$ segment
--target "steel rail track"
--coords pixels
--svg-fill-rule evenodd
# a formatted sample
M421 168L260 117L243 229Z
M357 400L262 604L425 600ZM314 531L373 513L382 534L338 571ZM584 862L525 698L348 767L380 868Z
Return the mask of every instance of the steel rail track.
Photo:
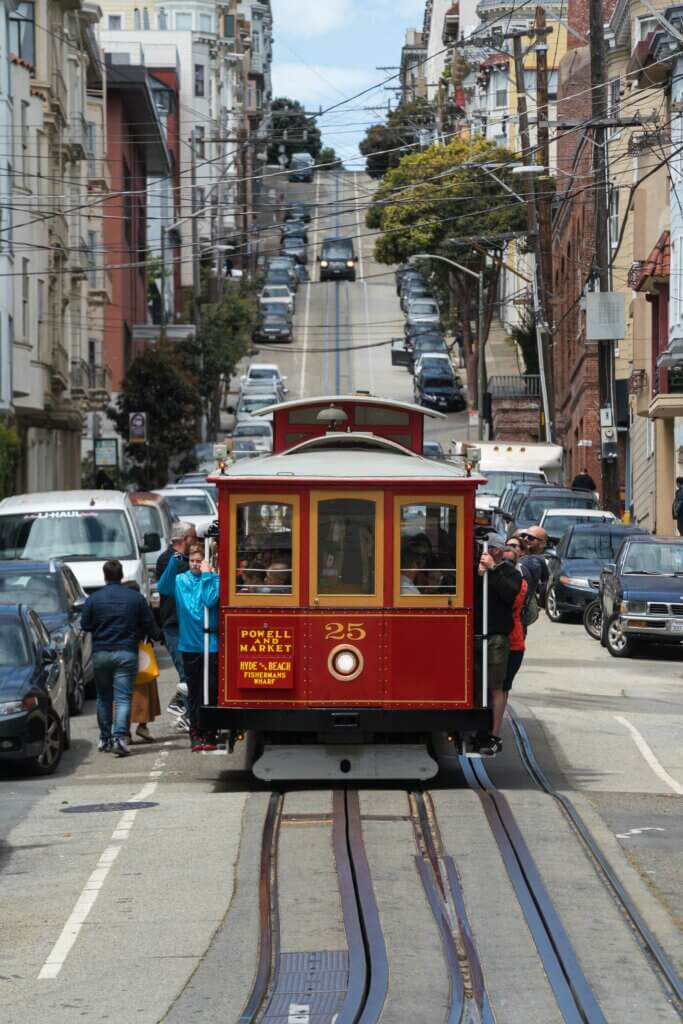
M462 772L471 788L477 793L502 857L504 864L537 949L559 1009L566 1024L606 1024L606 1019L584 974L572 946L506 799L492 783L484 766L479 759L461 756L459 760Z
M646 958L677 1003L679 1013L683 1012L683 981L651 930L637 909L634 902L626 891L594 837L569 798L555 790L540 766L525 728L517 714L508 706L508 714L518 752L528 773L537 786L557 801L570 823L588 851L596 873L607 886L635 930Z
M446 1024L496 1024L484 982L482 970L465 907L460 881L452 858L445 854L436 816L430 796L418 790L409 792L411 815L418 851L415 860L429 906L436 921L449 974L451 1003Z
M282 1002L310 1010L317 1018L316 997L325 998L325 986L319 987L311 978L309 962L313 959L319 972L317 982L325 971L329 976L343 974L347 978L342 1004L332 1018L339 1024L376 1024L382 1011L388 988L388 961L368 863L363 841L358 792L340 790L333 793L333 812L331 816L333 846L349 956L321 951L308 954L287 954L280 951L277 870L278 846L284 794L275 792L271 795L263 827L259 884L259 917L260 927L257 969L251 995L238 1021L243 1024L281 1020ZM292 959L290 966L284 963L288 957Z

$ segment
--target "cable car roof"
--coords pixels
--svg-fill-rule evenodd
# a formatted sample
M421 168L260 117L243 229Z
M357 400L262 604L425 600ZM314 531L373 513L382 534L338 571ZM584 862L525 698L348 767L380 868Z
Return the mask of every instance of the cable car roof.
M340 403L353 403L359 405L363 404L393 408L413 413L418 413L425 417L445 419L445 414L416 404L389 399L379 398L373 395L364 393L354 393L345 395L308 397L275 404L262 408L254 412L254 416L270 415L275 411L283 411L303 407L308 407L317 405L328 406Z
M360 479L366 480L397 479L444 480L467 479L465 471L458 465L448 462L436 462L408 452L397 452L381 448L367 451L330 449L327 445L312 446L309 442L302 448L284 453L237 461L227 468L225 476L214 476L210 478L213 483L232 477L275 478L312 478L345 480Z
M322 435L312 437L280 453L288 457L295 453L323 448L329 450L352 449L356 451L387 451L404 457L419 458L418 454L391 439L367 432L335 430Z

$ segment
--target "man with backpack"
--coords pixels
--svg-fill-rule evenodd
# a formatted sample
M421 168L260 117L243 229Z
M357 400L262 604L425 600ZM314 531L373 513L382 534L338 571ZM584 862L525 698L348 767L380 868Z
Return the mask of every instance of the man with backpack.
M672 506L672 517L676 522L679 536L683 536L683 477L676 477L676 490Z

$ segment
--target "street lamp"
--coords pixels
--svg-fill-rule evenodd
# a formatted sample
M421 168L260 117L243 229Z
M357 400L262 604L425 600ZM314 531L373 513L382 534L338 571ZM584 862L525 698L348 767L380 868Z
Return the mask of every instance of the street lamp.
M427 258L439 260L475 278L478 283L478 326L477 359L477 399L478 421L478 439L483 441L484 433L484 406L485 384L485 370L484 349L485 341L484 308L484 275L483 270L476 272L465 266L451 259L432 253L419 253L413 255L411 259Z

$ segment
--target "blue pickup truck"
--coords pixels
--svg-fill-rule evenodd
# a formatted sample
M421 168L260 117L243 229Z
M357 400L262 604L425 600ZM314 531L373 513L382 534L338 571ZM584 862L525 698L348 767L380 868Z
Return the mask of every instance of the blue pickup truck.
M627 538L619 550L616 562L604 564L601 575L602 632L601 641L613 657L629 657L634 653L637 645L643 642L655 642L681 645L683 641L683 539L636 535Z

